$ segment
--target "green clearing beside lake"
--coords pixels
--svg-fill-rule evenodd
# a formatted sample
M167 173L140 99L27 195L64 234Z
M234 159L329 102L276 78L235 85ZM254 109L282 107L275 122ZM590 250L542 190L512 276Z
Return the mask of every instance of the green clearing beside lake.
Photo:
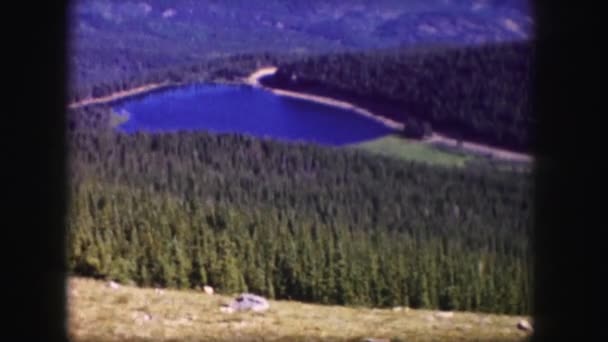
M349 147L359 148L369 152L402 159L425 162L436 165L464 167L466 162L475 157L461 154L445 152L423 143L415 142L393 135L388 136L365 142L351 145Z

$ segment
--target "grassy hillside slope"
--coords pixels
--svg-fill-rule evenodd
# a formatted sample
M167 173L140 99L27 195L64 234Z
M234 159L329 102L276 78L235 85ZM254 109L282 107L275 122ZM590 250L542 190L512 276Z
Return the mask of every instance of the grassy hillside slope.
M525 317L455 312L452 318L440 318L437 311L421 310L384 310L314 305L288 301L271 301L271 307L266 313L222 313L219 309L222 302L230 301L229 297L218 295L207 295L201 291L187 291L165 290L160 294L153 289L148 289L125 286L113 290L103 282L84 278L70 278L69 283L69 330L72 341L271 341L360 341L370 337L412 342L435 341L525 341L528 334L517 329L516 322Z

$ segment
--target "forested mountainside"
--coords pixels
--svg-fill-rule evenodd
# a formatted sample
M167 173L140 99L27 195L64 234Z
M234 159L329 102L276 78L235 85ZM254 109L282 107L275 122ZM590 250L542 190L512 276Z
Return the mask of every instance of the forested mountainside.
M419 136L423 134L421 122L429 123L434 130L467 140L476 141L521 151L531 151L537 119L531 109L531 85L533 74L532 62L534 57L533 42L512 42L471 47L441 48L412 51L408 49L384 50L370 52L329 54L304 58L291 62L281 64L275 76L262 80L265 85L341 98L368 108L377 113L395 120L420 126L420 130L411 134Z
M340 0L270 0L260 1L238 0L155 0L135 1L113 0L76 0L70 2L70 84L75 88L90 88L100 83L112 83L122 78L126 73L135 75L151 69L161 69L178 64L197 62L205 58L224 57L235 54L266 52L303 55L334 51L366 50L403 46L410 47L429 44L452 45L482 44L490 42L529 39L532 34L532 17L526 1L482 0L449 1L443 0L383 0L379 1L357 0L344 1Z
M223 293L248 290L272 298L331 304L378 306L408 305L414 307L521 314L530 313L532 277L530 244L532 185L527 175L477 167L449 168L376 156L362 151L259 139L244 135L192 132L124 134L113 130L114 115L109 105L90 105L68 111L70 157L69 266L71 274L179 288L210 284ZM532 142L531 132L535 122L528 103L529 58L534 55L528 43L485 46L481 43L527 39L533 25L523 1L365 1L268 1L164 0L130 1L73 1L70 29L70 103L151 84L174 85L198 82L237 82L260 67L274 65L280 68L274 85L342 97L373 108L375 112L410 123L412 117L468 139L526 150Z
M371 110L375 113L406 123L410 127L420 127L409 134L418 138L424 131L422 123L427 123L435 130L450 136L526 152L530 151L534 141L536 118L531 109L531 84L533 76L532 61L535 55L531 41L507 44L453 48L440 47L409 49L386 49L372 52L332 54L305 57L292 54L237 54L230 57L207 59L160 69L147 69L139 73L126 73L112 82L74 89L71 102L91 97L98 97L152 83L180 84L210 81L239 81L258 68L275 64L280 68L274 77L264 79L262 83L268 86L320 94L346 100Z
M415 307L481 311L503 313L529 313L531 274L529 240L532 214L530 180L520 174L490 170L446 168L371 155L360 151L264 140L236 134L214 134L195 132L122 134L109 129L111 110L104 106L91 106L69 112L74 124L69 135L70 146L72 203L69 215L69 266L74 274L134 281L138 284L183 287L210 284L223 292L250 291L274 298L287 298L318 303L377 306L408 305Z
M111 80L105 81L96 81L92 86L73 85L69 95L69 102L74 103L87 98L97 98L150 84L162 84L175 85L202 82L226 82L235 81L239 82L259 67L289 62L300 57L287 54L275 54L261 53L259 54L236 54L228 57L216 58L203 58L197 61L185 62L163 67L143 66L137 70L129 70L125 67L123 74L113 76Z

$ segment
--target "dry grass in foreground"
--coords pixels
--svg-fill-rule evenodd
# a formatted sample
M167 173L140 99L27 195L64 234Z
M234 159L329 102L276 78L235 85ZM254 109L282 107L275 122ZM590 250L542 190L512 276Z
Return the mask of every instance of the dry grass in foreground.
M385 310L316 305L287 301L271 301L269 310L263 313L246 312L229 314L220 312L220 304L229 301L231 297L217 295L208 295L201 291L165 290L160 293L156 290L125 286L115 289L108 287L105 282L81 278L70 278L68 291L69 319L69 333L72 341L303 341L362 341L366 338L382 338L392 341L422 342L427 341L525 341L528 334L517 329L517 322L524 317L454 312L453 317L441 318L436 311L422 310Z

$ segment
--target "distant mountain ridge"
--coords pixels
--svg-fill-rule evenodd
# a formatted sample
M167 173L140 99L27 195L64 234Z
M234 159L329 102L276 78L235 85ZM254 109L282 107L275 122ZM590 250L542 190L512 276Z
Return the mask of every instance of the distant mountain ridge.
M78 0L73 2L70 11L70 41L71 85L76 86L91 86L100 82L109 82L126 70L140 70L142 65L158 67L165 67L199 60L206 57L240 53L272 52L277 53L322 53L353 50L367 50L442 44L459 45L483 44L500 41L526 40L532 37L533 22L525 1L439 0L412 1L386 0L323 1L319 0L305 1L266 0L261 2L238 0L225 1L213 0L175 0L171 1L157 0L132 1L104 0L86 1ZM117 63L116 59L129 60L129 63Z
M76 1L72 9L73 25L77 34L81 34L84 27L100 29L139 29L143 31L170 21L174 25L189 25L192 30L205 27L218 30L217 23L236 30L256 27L269 27L275 32L296 31L330 40L339 40L335 33L345 33L344 39L349 40L347 36L358 37L358 41L349 45L367 48L374 48L402 43L403 37L396 38L377 35L384 28L391 27L397 32L409 30L421 24L432 25L432 20L459 19L462 23L461 32L437 28L437 36L451 36L461 33L478 32L481 26L488 31L486 40L517 39L528 37L531 33L531 17L525 1L446 1L442 0L426 1L351 1L346 5L336 2L308 1L304 2L275 0L258 3L243 1L196 1L179 0L170 2L157 0L139 1L121 1L100 0L96 1ZM407 37L407 43L422 43L427 39L436 39L429 36L416 38ZM503 23L507 19L520 27L523 33L519 33ZM325 38L318 30L319 26L330 29ZM246 43L249 39L246 34L237 38ZM467 20L478 27L467 26Z

